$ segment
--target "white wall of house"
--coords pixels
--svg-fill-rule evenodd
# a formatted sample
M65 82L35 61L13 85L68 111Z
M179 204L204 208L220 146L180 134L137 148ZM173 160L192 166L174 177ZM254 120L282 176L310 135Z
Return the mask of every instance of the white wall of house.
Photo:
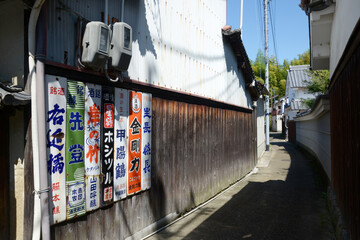
M335 8L335 12L332 25L331 38L331 45L330 50L331 48L330 61L330 77L333 74L343 53L350 36L355 26L358 22L360 18L360 0L347 0L345 1L336 1Z
M296 141L298 142L314 153L319 160L323 167L329 179L331 179L331 145L330 124L330 120L329 101L321 101L310 114L300 117L294 119L296 122Z
M236 59L230 45L223 41L221 28L226 24L226 1L212 0L152 1L146 0L138 1L125 1L124 20L133 28L132 57L127 74L131 79L166 89L178 91L235 105L250 108L252 103L250 95L245 88L245 82L242 73L238 71ZM75 58L76 33L75 24L77 19L71 12L58 10L58 1L50 1L47 5L49 20L47 27L48 37L47 42L48 46L59 46L55 48L49 48L47 55L48 60L62 63L64 58L64 51L67 52L68 65L76 65ZM96 1L90 7L85 0L74 1L70 0L62 0L66 5L91 21L101 21L101 13L104 8L103 1ZM121 19L121 5L119 0L109 0L109 18ZM68 35L62 34L66 28Z
M265 117L264 112L265 114L264 98L262 97L258 99L257 104L257 155L259 159L263 154L264 153L266 148L265 135L265 124L264 126L265 121Z
M0 1L0 54L1 52L0 61L0 81L9 83L23 87L24 83L24 14L24 3L19 0L9 0L5 1Z
M303 99L312 98L312 99L316 96L312 93L309 93L306 88L289 88L289 93L288 98L289 96L289 101L293 100L292 99Z
M273 115L271 119L272 119L272 121L271 130L275 132L281 132L282 130L282 116L280 115Z
M137 22L142 25L148 25L149 35L145 35L142 31L138 32L138 41L133 42L133 56L128 70L130 78L162 87L197 95L240 106L251 107L251 100L245 89L244 78L238 71L235 57L230 47L223 42L221 29L226 23L226 1L201 1L188 0L184 1L145 1L144 8L139 11L139 15L145 14L144 22ZM141 51L142 45L151 46L155 51Z

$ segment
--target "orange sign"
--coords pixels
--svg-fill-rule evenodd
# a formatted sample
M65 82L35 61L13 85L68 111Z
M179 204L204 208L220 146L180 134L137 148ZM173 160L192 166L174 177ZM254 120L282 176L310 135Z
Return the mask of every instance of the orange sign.
M128 151L129 155L128 162L128 181L127 188L128 196L135 193L141 191L141 148L142 116L142 94L134 91L130 91L129 94L129 136Z

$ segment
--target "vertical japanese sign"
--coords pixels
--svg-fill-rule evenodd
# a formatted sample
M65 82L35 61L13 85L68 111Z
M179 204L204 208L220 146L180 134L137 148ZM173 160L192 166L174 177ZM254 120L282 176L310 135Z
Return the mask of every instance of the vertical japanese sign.
M141 191L141 141L142 127L141 123L142 119L142 94L138 92L130 91L129 94L129 118L128 122L129 126L129 134L128 151L129 155L128 160L128 173L127 190L128 196L135 193Z
M128 95L128 91L124 89L115 88L115 149L114 172L114 201L126 198L126 181L128 149L127 147L128 131L129 98Z
M85 136L84 140L85 162L85 171L86 193L86 211L91 211L99 208L100 204L100 187L99 182L101 157L100 150L101 142L100 144L101 122L101 87L102 86L88 83L87 82L85 92Z
M142 133L141 140L142 138L141 149L141 172L142 170L141 177L141 182L142 190L150 189L151 185L151 126L152 120L151 122L152 112L152 94L143 93L142 96Z
M67 123L66 130L66 175L67 197L67 219L68 219L85 214L85 203L84 162L84 111L85 89L84 83L68 80L67 85L68 90L67 93L67 108L66 113L67 117L66 119Z
M46 95L47 127L46 131L47 135L47 151L48 173L51 188L50 197L51 201L50 202L51 224L57 223L66 220L66 187L65 154L65 141L66 119L66 100L67 80L64 78L46 75Z
M102 106L103 113L102 116L102 163L101 168L102 174L101 197L101 202L103 206L110 204L113 200L113 178L114 150L114 99L113 88L107 87L104 86L102 90L103 99Z

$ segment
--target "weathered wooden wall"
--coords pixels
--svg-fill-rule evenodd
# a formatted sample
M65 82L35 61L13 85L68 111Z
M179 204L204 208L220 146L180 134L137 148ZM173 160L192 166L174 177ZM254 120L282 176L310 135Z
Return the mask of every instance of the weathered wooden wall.
M348 228L352 239L360 239L360 126L359 128L360 116L360 44L358 43L356 49L337 78L332 80L334 83L330 90L330 103L331 109L330 114L331 132L332 184L338 199L339 205Z
M108 208L98 210L86 216L73 221L57 225L52 227L52 236L56 239L123 239L162 219L166 216L183 213L191 209L215 195L225 188L250 172L256 163L256 141L251 110L238 111L159 98L153 96L152 145L152 185L151 189L116 203ZM160 227L166 222L161 222L156 227Z

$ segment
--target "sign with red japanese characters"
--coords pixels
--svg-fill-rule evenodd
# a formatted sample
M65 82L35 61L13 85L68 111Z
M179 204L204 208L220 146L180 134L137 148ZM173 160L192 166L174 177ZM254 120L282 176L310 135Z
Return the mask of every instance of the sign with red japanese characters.
M127 174L128 146L127 142L128 138L128 123L129 107L129 103L128 90L123 89L115 88L115 121L114 125L115 127L114 131L115 135L115 148L114 171L114 201L126 198L127 194L126 189L127 177L126 179Z
M113 168L114 162L114 103L114 95L113 88L103 86L102 91L102 148L102 159L101 170L102 174L101 189L101 202L102 206L112 203L113 199L113 176L114 172Z
M141 123L142 119L142 94L139 92L129 91L129 118L128 122L129 130L128 153L128 173L127 190L127 194L130 195L135 193L141 191L141 141L142 127Z
M147 93L142 93L142 132L141 141L142 139L141 148L141 182L142 190L150 189L151 185L151 126L152 120L151 122L152 114L152 95Z
M100 150L101 144L100 140L101 126L101 85L98 85L87 83L85 89L85 135L84 139L85 163L85 170L86 194L86 210L89 211L99 208L100 204L99 200L100 192L100 187L99 182L101 157Z
M45 85L46 91L46 114L47 152L48 172L50 183L50 208L51 224L53 224L66 220L66 181L65 158L65 142L66 120L66 102L67 80L64 78L46 75L46 81Z
M84 166L84 115L85 87L84 83L75 81L67 80L67 96L66 125L67 123L66 132L66 175L67 197L67 219L71 219L85 214L85 190L84 173L85 175Z

